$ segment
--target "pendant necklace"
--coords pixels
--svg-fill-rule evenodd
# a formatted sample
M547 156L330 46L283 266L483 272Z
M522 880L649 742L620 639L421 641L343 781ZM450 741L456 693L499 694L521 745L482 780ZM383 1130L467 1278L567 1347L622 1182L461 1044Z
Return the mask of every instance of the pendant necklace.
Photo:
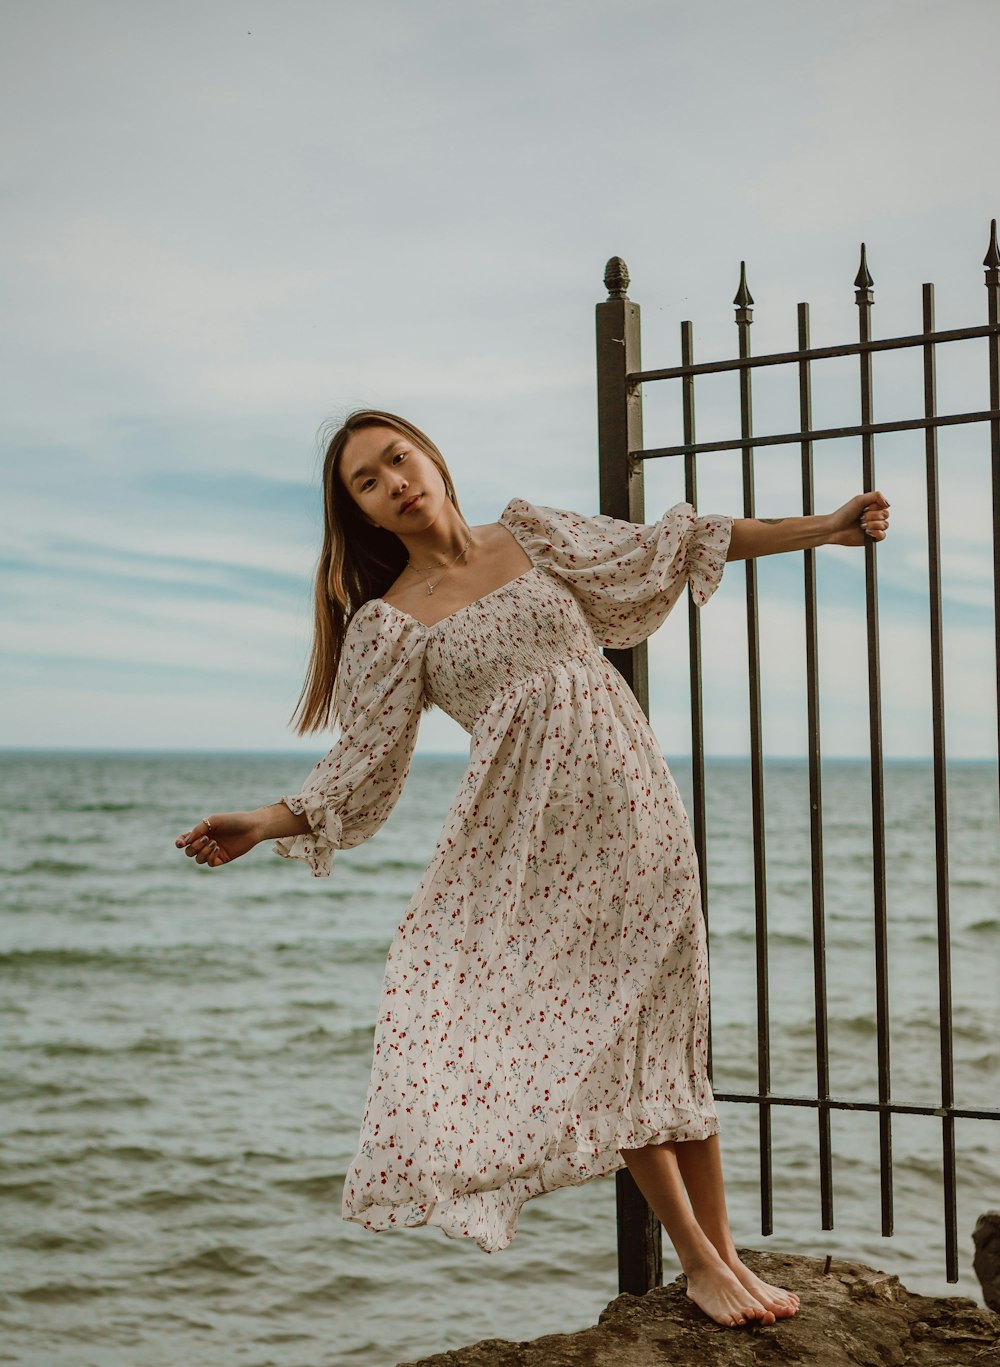
M465 545L452 561L447 563L441 575L434 581L426 580L428 595L432 594L437 584L467 551L472 542L471 533ZM420 568L412 564L408 557L407 567L422 575L427 568L432 569L440 566L441 562L436 562L434 566Z

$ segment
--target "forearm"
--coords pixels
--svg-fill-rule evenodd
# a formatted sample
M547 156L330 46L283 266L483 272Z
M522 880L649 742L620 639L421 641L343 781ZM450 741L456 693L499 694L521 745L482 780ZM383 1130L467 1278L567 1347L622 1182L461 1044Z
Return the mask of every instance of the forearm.
M257 809L252 813L258 841L308 833L311 828L306 814L295 815L284 802L279 800L271 805Z
M765 555L812 548L828 543L833 533L830 517L826 514L769 519L746 518L733 520L731 538L726 557L727 561L756 558Z

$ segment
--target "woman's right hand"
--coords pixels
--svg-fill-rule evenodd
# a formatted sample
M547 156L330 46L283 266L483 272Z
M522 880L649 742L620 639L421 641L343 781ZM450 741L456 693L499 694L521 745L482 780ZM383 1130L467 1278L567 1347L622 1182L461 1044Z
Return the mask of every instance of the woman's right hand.
M217 867L230 862L251 850L261 839L256 812L243 811L213 815L197 823L188 831L183 832L175 841L176 847L184 849L185 854L199 864Z

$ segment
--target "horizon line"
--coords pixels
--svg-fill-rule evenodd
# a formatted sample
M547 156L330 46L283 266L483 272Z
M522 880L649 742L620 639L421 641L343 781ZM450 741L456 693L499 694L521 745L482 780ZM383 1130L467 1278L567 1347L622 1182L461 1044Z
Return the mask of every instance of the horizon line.
M175 747L53 746L14 746L0 745L0 755L137 756L303 758L309 753L300 749L179 748ZM462 750L418 751L414 753L413 762L423 759L462 759L467 757ZM914 755L883 755L883 763L933 763L933 754ZM944 763L997 764L997 755L979 756L946 756ZM719 762L750 762L751 756L747 753L705 753L704 760ZM808 753L768 754L762 757L764 762L804 762L810 760ZM870 754L833 755L820 755L821 762L871 762ZM691 760L692 752L670 751L674 759Z

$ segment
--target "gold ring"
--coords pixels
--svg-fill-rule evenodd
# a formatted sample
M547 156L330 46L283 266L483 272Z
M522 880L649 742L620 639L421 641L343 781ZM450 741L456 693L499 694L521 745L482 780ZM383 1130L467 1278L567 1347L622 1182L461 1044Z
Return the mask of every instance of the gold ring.
M212 829L211 822L209 818L204 818L203 823L207 829Z

